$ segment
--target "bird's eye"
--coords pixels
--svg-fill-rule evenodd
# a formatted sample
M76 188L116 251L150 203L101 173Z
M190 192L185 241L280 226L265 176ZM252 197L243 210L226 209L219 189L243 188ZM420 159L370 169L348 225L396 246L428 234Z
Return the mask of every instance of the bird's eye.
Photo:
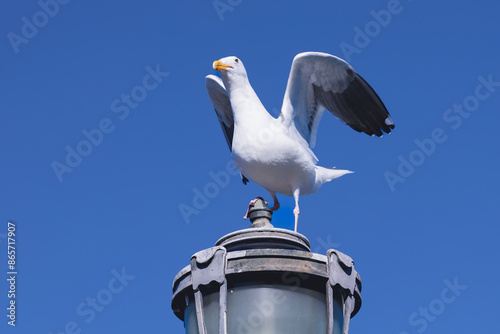
M239 61L239 59L235 58L235 62L238 63Z

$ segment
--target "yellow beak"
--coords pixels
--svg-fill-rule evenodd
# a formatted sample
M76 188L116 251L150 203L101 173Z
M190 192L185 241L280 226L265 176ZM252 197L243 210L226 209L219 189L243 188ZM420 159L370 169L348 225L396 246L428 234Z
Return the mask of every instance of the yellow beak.
M228 68L232 68L234 67L225 64L220 61L214 61L213 64L213 68L218 71L224 70L225 72L227 69Z

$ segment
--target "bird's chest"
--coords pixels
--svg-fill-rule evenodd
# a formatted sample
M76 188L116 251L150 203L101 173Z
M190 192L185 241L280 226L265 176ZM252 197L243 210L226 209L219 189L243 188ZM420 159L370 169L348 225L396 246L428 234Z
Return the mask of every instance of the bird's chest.
M269 127L248 127L241 131L235 128L233 143L232 158L235 165L243 174L251 180L267 189L285 194L290 195L294 184L306 182L303 178L308 180L313 176L309 174L312 165L309 159L304 159L302 148L296 141L291 140L289 136L283 130L278 128L274 129Z
M262 126L249 124L243 127L235 127L233 142L233 159L238 160L242 165L246 163L252 165L259 164L263 164L267 166L278 165L292 161L296 153L297 148L294 142L290 140L288 136L282 128L276 126L275 129L272 125Z

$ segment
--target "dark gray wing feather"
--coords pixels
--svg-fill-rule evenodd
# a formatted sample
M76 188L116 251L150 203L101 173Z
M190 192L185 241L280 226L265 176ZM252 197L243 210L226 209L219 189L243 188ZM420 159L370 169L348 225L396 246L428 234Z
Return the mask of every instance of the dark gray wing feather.
M394 128L394 124L386 108L378 95L372 88L347 62L330 54L315 52L307 52L296 55L292 64L280 117L285 124L289 126L293 125L312 148L315 144L318 126L325 109L337 118L358 132L363 132L369 135L381 136L383 132L390 133Z
M231 104L223 83L219 77L212 75L208 75L206 78L206 88L211 102L213 106L230 151L232 150L232 143L234 131L234 122ZM248 183L248 179L240 173L242 181L245 185Z
M390 133L395 127L385 106L379 97L369 84L358 74L356 73L347 88L342 92L325 91L320 87L313 84L314 95L319 104L344 123L359 132L363 132L369 135L381 136L383 132Z

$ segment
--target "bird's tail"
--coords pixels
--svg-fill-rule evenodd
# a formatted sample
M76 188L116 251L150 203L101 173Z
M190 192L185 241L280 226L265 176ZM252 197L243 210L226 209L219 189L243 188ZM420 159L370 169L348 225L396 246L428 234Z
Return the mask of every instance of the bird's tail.
M320 182L320 184L321 184L325 183L342 176L346 174L353 173L352 171L333 168L329 168L318 166L316 166L316 180Z

